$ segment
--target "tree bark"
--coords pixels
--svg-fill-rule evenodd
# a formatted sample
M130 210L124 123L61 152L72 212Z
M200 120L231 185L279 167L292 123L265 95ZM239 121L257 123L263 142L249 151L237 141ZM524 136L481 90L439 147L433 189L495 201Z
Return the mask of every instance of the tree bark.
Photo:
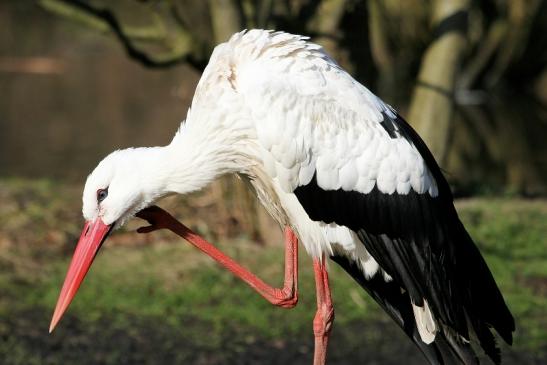
M314 41L321 45L329 54L334 55L339 54L338 45L339 41L335 38L340 20L344 12L346 0L323 0L318 7L315 15L312 19L309 26L310 30L318 35L314 37Z
M460 66L463 54L466 48L467 13L469 5L469 0L437 0L433 3L432 24L435 30L433 41L424 54L421 65L416 85L414 89L408 118L427 144L438 162L442 164L446 157L447 147L454 110L454 101L453 97L456 79Z
M382 11L379 0L370 0L366 3L368 4L369 19L368 23L369 29L369 38L371 55L378 71L377 88L379 94L389 102L393 102L393 93L395 89L396 72L394 58L391 50L389 46L388 36L389 30L386 24L386 14Z
M241 5L238 0L209 0L209 5L211 17L211 21L214 37L216 44L227 41L231 35L241 30L245 25Z

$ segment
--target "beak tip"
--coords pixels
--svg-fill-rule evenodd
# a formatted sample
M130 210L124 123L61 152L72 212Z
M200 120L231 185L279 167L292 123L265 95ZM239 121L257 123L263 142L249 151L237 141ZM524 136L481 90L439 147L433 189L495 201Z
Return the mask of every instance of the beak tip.
M58 322L55 317L53 317L49 327L49 334L51 334L54 330Z

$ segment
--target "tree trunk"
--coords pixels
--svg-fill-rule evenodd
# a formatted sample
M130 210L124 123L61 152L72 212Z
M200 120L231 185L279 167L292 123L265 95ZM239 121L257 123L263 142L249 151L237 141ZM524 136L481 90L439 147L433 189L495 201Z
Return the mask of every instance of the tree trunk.
M389 45L388 36L389 30L385 21L386 15L381 11L380 0L370 0L367 2L368 6L369 18L368 24L369 28L369 36L371 55L378 71L377 90L378 94L387 101L392 103L394 99L393 93L396 91L395 82L396 79L395 74L396 72L394 58Z
M428 145L438 162L442 164L446 157L447 146L454 109L454 101L453 97L456 78L459 70L462 57L466 47L467 12L469 4L469 0L436 0L433 5L432 18L432 24L436 34L435 38L424 54L416 85L414 90L408 118Z
M231 35L241 30L245 26L245 22L243 18L243 12L240 4L238 0L209 0L209 5L211 17L211 21L214 37L216 44L227 41Z
M321 2L314 17L311 21L309 27L314 32L318 34L313 40L318 43L330 54L334 56L339 53L337 36L338 25L345 9L346 0L326 0Z

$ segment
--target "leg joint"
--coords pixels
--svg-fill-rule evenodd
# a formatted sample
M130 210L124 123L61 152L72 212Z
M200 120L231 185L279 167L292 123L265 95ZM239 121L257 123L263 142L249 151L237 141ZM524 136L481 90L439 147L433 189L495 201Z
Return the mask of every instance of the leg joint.
M297 291L293 288L285 288L283 289L276 289L272 303L273 304L280 307L289 309L295 307L298 302L298 295Z
M334 310L333 306L327 306L325 305L318 309L316 313L315 317L313 321L313 328L315 337L321 337L328 336L332 328L333 323L335 315L334 314Z

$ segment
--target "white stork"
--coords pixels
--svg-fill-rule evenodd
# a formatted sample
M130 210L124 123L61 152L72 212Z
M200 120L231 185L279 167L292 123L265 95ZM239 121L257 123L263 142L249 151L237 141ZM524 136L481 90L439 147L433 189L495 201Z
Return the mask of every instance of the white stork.
M299 240L314 260L318 307L314 322L315 345L314 364L324 364L329 333L334 316L325 261L327 256L345 269L379 304L416 344L431 364L457 363L472 364L479 362L470 343L474 339L495 363L500 363L500 354L491 328L511 345L514 320L486 264L458 217L449 187L432 155L418 135L396 112L348 74L317 45L298 35L260 30L238 32L227 42L216 47L197 87L190 110L171 143L164 147L136 148L115 151L103 159L87 179L83 195L83 213L86 223L67 274L52 320L50 331L54 328L69 305L100 247L110 233L135 215L149 221L151 225L138 229L141 234L165 227L185 238L229 269L276 306L291 307L297 303L297 248ZM249 182L267 211L286 229L285 284L282 289L273 289L159 208L150 206L169 193L186 194L203 188L220 176L231 173L238 175Z

